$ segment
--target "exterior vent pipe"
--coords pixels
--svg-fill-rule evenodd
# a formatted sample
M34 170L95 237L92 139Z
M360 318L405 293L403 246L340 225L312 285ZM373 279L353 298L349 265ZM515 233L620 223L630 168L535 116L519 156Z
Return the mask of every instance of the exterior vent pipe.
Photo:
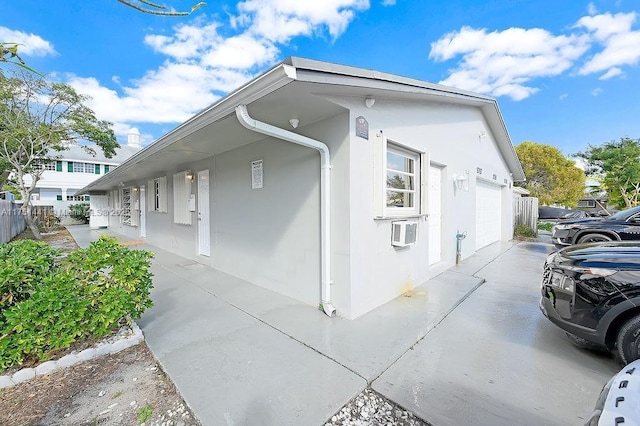
M321 303L321 309L330 317L334 316L336 311L331 302L331 284L330 225L330 202L331 196L330 173L331 165L329 148L324 143L272 125L256 120L249 116L246 105L238 105L235 109L237 118L242 126L252 131L293 143L318 150L321 157L321 181L320 185L321 199Z

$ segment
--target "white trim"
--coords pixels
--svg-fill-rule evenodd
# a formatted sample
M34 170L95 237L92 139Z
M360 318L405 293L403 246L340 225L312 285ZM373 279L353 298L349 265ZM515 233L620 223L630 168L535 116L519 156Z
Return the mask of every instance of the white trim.
M373 166L374 214L374 219L379 220L428 216L428 174L429 156L428 152L416 149L408 145L391 140L384 136L380 131L374 140L373 146L374 152L373 158L374 162ZM414 190L392 189L396 192L410 192L414 194L414 207L387 207L387 173L394 170L388 167L387 156L389 151L414 160L414 171L410 173L398 171L401 175L412 175L414 179Z
M188 205L191 192L191 179L188 177L190 172L188 171L183 171L173 175L173 203L174 223L185 225L192 225L192 215Z

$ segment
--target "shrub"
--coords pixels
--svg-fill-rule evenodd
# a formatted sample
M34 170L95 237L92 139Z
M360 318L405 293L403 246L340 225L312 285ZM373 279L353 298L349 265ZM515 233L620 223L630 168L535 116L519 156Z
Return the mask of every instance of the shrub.
M548 231L552 231L554 224L553 222L538 222L537 227L540 230Z
M517 225L514 231L514 236L519 237L532 238L536 236L536 232L526 225L522 224L518 225Z
M77 204L73 204L69 205L69 213L70 217L76 220L81 221L86 224L89 223L89 217L90 207L89 203L81 203Z
M6 244L0 244L0 312L7 307L28 299L34 292L37 286L45 277L53 272L54 264L56 257L60 256L61 252L52 248L47 243L25 239L15 240Z
M77 340L88 338L100 338L117 329L121 322L139 318L146 309L152 306L150 291L152 287L152 275L150 271L151 251L132 250L118 244L116 239L104 236L87 248L77 250L64 259L59 266L52 268L49 274L41 274L39 281L33 283L34 290L29 298L14 304L1 311L3 319L0 323L0 370L21 364L27 357L42 360L49 359L51 351L67 348Z
M52 214L48 214L42 220L37 222L39 228L41 232L48 233L55 231L59 227L60 219L56 215Z

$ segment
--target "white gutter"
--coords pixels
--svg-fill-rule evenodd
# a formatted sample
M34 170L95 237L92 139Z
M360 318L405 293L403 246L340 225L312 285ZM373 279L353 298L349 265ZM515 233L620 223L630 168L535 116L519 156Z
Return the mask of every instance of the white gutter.
M334 315L336 311L331 302L331 294L330 289L331 283L330 226L330 203L331 195L330 174L331 164L329 148L323 143L299 134L256 120L249 116L246 105L242 104L235 107L236 115L241 125L250 130L282 140L318 150L321 157L321 175L320 192L321 200L320 205L321 217L321 309L330 317Z

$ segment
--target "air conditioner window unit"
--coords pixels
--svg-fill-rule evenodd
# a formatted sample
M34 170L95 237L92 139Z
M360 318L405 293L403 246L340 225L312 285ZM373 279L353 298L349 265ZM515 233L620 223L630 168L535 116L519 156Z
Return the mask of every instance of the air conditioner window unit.
M415 244L417 239L417 229L418 223L413 221L397 221L392 223L392 246L403 247Z

